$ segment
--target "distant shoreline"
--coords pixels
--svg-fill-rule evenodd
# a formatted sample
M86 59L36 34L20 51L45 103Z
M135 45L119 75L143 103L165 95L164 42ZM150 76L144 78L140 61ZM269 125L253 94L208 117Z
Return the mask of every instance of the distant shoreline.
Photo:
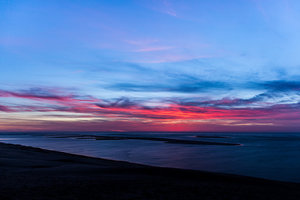
M78 135L69 135L63 136L65 135L51 136L54 138L67 138L74 137L77 139L85 139L104 140L139 140L158 141L168 143L179 144L183 144L202 145L215 145L234 146L240 146L241 144L234 143L220 142L200 141L189 140L183 139L173 139L161 137L162 138L152 137L144 137L138 136L140 137L134 136L101 136L91 135L82 134ZM194 137L201 138L225 138L227 137L207 136L196 136Z
M300 131L256 131L258 132L252 131L217 131L219 132L207 131L202 132L200 131L83 131L73 131L63 130L59 131L43 130L34 130L30 131L0 131L0 135L2 133L51 133L55 134L60 133L82 133L82 132L90 134L93 133L114 133L118 134L125 133L190 133L209 134L229 133L271 133L269 134L275 133L273 134L280 133L293 133L300 134Z
M207 172L202 171L155 167L120 161L116 161L77 155L31 147L2 143L0 143L0 199L93 199L271 199L300 199L300 184L296 183L282 182L236 175Z

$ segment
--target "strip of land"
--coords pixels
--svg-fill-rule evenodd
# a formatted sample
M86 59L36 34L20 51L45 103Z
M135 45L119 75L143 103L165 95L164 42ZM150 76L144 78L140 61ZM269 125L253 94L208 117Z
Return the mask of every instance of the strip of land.
M46 200L53 199L57 200L64 199L106 199L110 200L125 199L141 199L145 200L156 199L166 200L171 199L272 199L300 199L300 184L266 180L262 179L241 176L206 172L200 171L153 167L125 162L94 158L46 150L18 145L0 143L0 199L13 199L36 200L41 199Z
M104 140L143 140L158 141L168 143L179 144L183 144L202 145L217 145L234 146L238 146L241 144L222 142L203 141L195 140L173 139L169 138L151 137L145 137L125 136L104 136L86 135L69 135L65 136L54 136L54 138L70 138L70 137L78 139L85 139ZM198 136L196 137L209 138L223 138L225 137L202 136Z

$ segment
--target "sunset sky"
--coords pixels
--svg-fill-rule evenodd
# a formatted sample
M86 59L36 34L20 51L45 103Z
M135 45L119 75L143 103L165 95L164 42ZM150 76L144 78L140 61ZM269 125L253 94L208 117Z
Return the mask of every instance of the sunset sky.
M127 0L25 0L0 0L0 131L189 131L300 131L300 1L296 0Z

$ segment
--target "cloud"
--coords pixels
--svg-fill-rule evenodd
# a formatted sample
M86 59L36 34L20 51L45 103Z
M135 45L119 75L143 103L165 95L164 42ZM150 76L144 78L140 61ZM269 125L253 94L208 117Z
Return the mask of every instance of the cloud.
M280 92L298 91L300 91L300 82L298 81L292 81L278 80L276 81L269 81L259 84L262 87L273 91Z
M226 98L212 102L201 102L201 104L211 104L226 105L230 106L235 105L248 105L252 103L259 102L264 100L277 99L284 97L291 93L295 93L295 95L300 95L300 82L294 81L269 81L257 83L231 83L223 81L210 81L198 78L194 76L186 75L175 76L169 73L165 78L165 80L157 81L154 83L137 83L131 82L117 83L106 86L106 89L111 90L119 91L138 92L166 92L183 93L200 94L203 92L208 92L212 93L218 91L248 90L259 91L265 91L251 98L247 99L236 99Z
M107 87L107 89L126 91L141 92L168 92L191 93L197 93L205 91L218 90L220 89L225 90L230 90L231 86L227 83L218 81L210 81L198 79L197 77L186 75L175 75L169 74L164 81L149 84L129 83L119 83L113 84Z
M173 16L171 17L176 17L177 15L177 13L172 4L169 0L159 0L155 1L151 1L155 4L152 4L150 7L155 10L168 15Z
M166 14L176 17L174 16L177 16L177 12L175 10L170 4L169 2L165 0L164 3L164 4L166 8L164 11Z
M91 97L92 96L80 96L69 93L67 93L63 90L56 89L50 88L29 88L31 89L16 91L12 91L0 90L0 97L11 97L28 99L32 100L45 101L50 101L59 103L70 102L68 103L75 102L81 102L88 101L92 102L96 100Z
M176 85L160 84L155 85L153 84L143 84L145 85L139 84L123 83L115 84L111 86L107 87L110 89L127 91L142 92L172 92L191 93L195 93L200 92L207 91L211 89L222 89L226 87L226 84L221 82L220 82L199 81L191 84L180 84Z
M60 121L60 116L56 113L68 113L68 115L75 114L72 120L76 120L76 114L79 121L85 118L88 120L95 120L100 118L107 121L126 121L133 124L138 123L142 124L145 122L155 124L176 124L180 123L195 124L195 120L199 122L217 120L217 124L221 125L232 126L244 125L246 126L262 124L287 124L292 123L299 118L300 112L300 103L275 103L271 104L266 102L269 98L274 98L270 93L262 93L251 98L246 99L238 98L226 98L211 100L196 98L187 98L183 99L173 98L166 100L161 99L162 104L147 104L147 100L137 100L124 97L113 99L101 99L90 96L71 94L62 90L54 90L47 88L32 88L27 90L15 91L0 91L0 97L8 97L38 101L38 104L34 103L30 105L23 105L20 103L4 105L0 105L0 111L10 113L26 113L30 120L30 113L40 113L42 117L44 115L56 115L55 121ZM284 88L295 88L293 84L285 84L280 86L280 92ZM215 87L215 84L208 83L206 87ZM177 87L176 91L181 91L182 87ZM201 89L193 89L193 93ZM116 123L116 129L120 128ZM159 89L165 88L154 86ZM234 124L231 120L235 120ZM66 117L61 117L62 120Z
M12 112L14 111L10 108L6 106L0 105L0 111L5 112Z
M216 55L210 54L193 55L189 54L179 53L168 53L168 52L165 54L160 54L152 55L152 57L148 58L138 59L134 59L130 62L139 63L151 64L170 63L178 63L190 61L194 61L195 60L209 58L216 57Z
M168 50L174 48L170 46L157 46L155 47L149 47L141 48L137 50L133 51L136 52L146 52L161 51Z
M101 103L97 103L96 105L102 108L116 107L119 108L129 108L137 105L136 103L132 101L128 98L124 97L120 98L118 98L118 99L112 102L110 101L104 101Z
M136 114L128 112L126 117L122 118L88 119L90 120L79 119L75 121L69 121L53 120L49 121L45 120L18 120L9 121L1 120L0 125L0 131L4 128L11 130L17 130L22 131L31 130L66 131L245 131L245 126L247 126L247 131L292 131L299 130L299 104L298 107L298 112L291 112L290 106L273 107L265 110L253 109L255 110L240 109L238 110L206 109L206 112L201 111L197 117L195 108L191 107L181 107L179 108L173 105L167 109L158 109L155 111L156 115L148 115ZM162 117L162 112L168 113L174 117ZM208 115L207 117L199 117L201 113L203 115ZM210 114L216 115L214 117L209 115ZM183 108L189 108L188 110L184 110ZM135 119L140 116L139 120ZM194 119L192 114L190 113L194 113Z
M70 97L60 105L57 105L56 99L57 100L65 99L63 97L55 96L56 98L51 98L52 102L44 106L23 106L1 107L1 110L5 112L12 112L10 111L19 112L51 112L56 111L63 112L84 113L91 114L98 117L121 118L126 119L131 117L143 120L150 119L237 119L266 118L271 116L274 117L283 113L294 112L299 112L299 103L295 104L284 104L268 106L267 104L260 107L251 107L249 105L255 102L259 102L261 98L239 99L224 99L207 101L191 101L185 100L180 101L174 100L163 106L144 106L142 102L133 101L125 97L114 100L93 99L92 101L87 100L73 99ZM32 99L32 95L15 95L15 97ZM39 99L42 101L45 99L41 98ZM40 98L40 92L38 96Z
M137 46L142 46L149 45L155 43L156 43L160 40L154 39L139 39L141 40L136 39L134 40L125 40L123 41L129 44Z
M28 90L23 90L18 92L14 92L2 90L0 90L0 97L15 97L33 99L38 99L55 100L62 100L70 98L67 96L60 96L56 95L54 90L45 89L39 88L32 88Z
M208 107L206 106L221 107L227 107L242 106L246 106L255 102L257 101L252 98L250 99L246 99L234 98L236 99L228 98L222 98L224 99L217 100L213 100L195 101L185 101L179 102L180 105L191 106L203 106Z

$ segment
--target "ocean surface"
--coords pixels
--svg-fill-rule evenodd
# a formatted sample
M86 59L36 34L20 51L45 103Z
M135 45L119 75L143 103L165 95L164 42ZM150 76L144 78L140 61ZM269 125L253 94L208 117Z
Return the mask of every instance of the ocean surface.
M300 182L300 133L86 133L83 132L79 133L0 133L0 142L25 145L83 155L131 162L157 166L191 169L236 174L285 181L296 182ZM179 141L197 141L216 142L220 145L209 145L165 142L169 139ZM231 143L240 145L221 145ZM110 138L112 136L117 138ZM97 138L99 136L105 136Z

